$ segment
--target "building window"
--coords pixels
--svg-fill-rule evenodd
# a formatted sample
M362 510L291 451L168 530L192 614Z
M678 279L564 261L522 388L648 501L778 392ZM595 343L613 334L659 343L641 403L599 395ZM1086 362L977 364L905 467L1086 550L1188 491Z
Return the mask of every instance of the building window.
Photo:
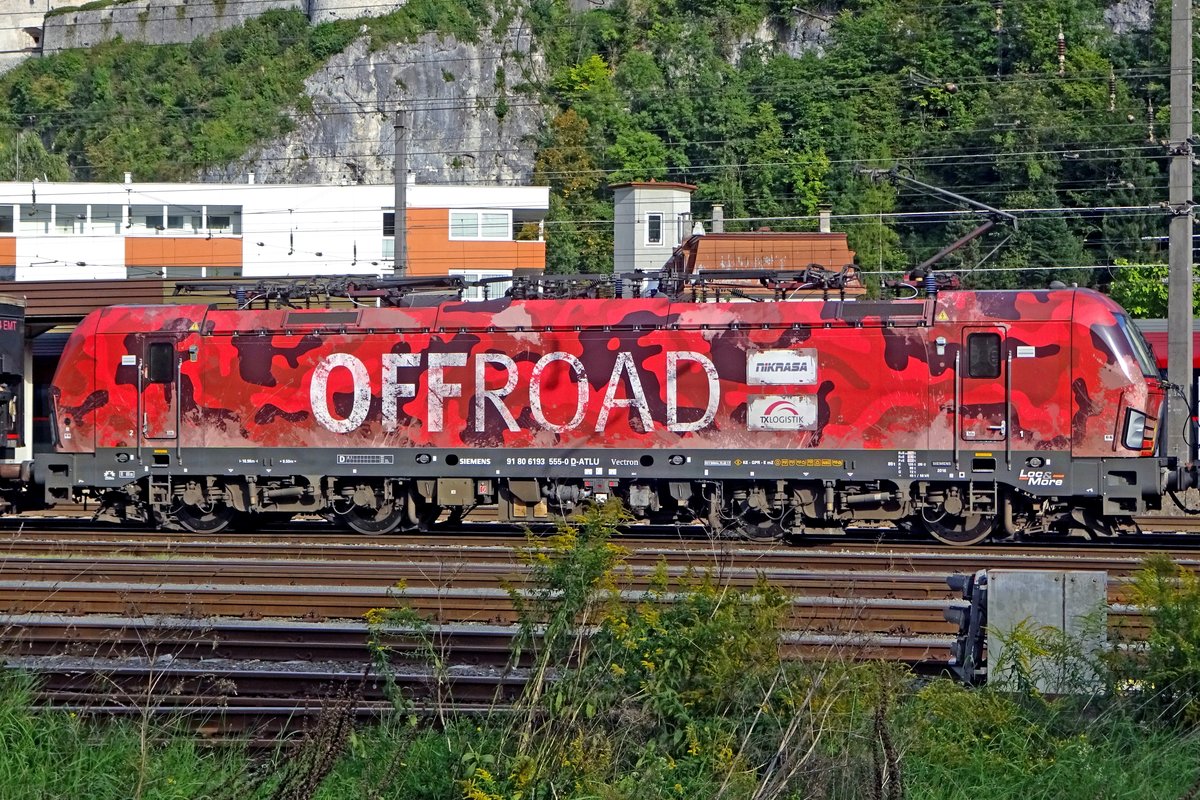
M480 234L482 238L493 239L511 239L511 222L507 213L482 213L480 217Z
M972 378L998 378L1001 373L1000 345L1001 341L1000 335L995 333L977 333L968 336L968 376Z
M11 207L0 209L0 233L14 233L14 218Z
M382 235L385 237L395 237L395 218L396 216L394 212L383 212Z
M449 270L448 275L462 278L469 284L486 279L502 278L506 280L490 282L485 285L467 286L462 293L462 300L467 301L482 301L486 299L493 299L502 298L508 290L512 288L511 272L502 270Z
M87 205L63 204L56 204L55 209L55 233L62 235L69 235L82 234L86 232L87 211Z
M94 234L116 234L120 233L123 220L123 206L117 205L97 205L91 206L91 220L90 231Z
M33 206L20 206L19 227L19 232L24 234L43 235L50 233L50 223L51 209L47 206L31 205Z
M238 235L242 233L241 224L242 210L241 206L217 205L209 205L201 210L209 233L219 233L225 235Z
M494 211L450 210L449 238L457 240L467 239L512 240L512 217L510 211Z
M663 238L663 213L647 213L646 242L647 245L662 245L664 241Z
M141 279L162 278L170 280L189 280L203 278L237 278L242 277L242 267L187 266L172 265L170 266L130 266L126 268L127 279Z

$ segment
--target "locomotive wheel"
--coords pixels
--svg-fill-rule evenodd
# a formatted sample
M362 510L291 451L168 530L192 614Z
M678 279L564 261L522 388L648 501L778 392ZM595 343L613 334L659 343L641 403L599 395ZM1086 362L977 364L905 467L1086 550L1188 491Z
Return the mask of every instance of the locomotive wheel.
M366 535L391 533L407 520L403 506L399 503L382 503L378 508L368 508L364 506L355 506L347 513L341 516L347 526L358 533Z
M176 522L185 529L194 533L202 533L206 534L219 532L228 527L233 520L236 512L228 506L219 502L206 511L195 506L187 505L181 505L172 512Z
M924 529L935 539L950 546L965 547L981 543L991 535L995 528L995 517L990 515L972 514L961 516L947 514L936 520L921 519Z
M734 529L740 537L748 541L754 541L761 542L782 540L786 532L783 526L773 520L764 520L756 523L742 521L736 525Z

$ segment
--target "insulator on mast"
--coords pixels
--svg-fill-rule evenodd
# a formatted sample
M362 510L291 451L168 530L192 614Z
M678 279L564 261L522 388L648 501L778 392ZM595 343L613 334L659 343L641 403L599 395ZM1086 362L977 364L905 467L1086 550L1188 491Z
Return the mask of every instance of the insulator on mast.
M1057 40L1057 46L1058 62L1059 66L1058 73L1060 77L1064 75L1065 71L1065 66L1066 44L1064 32L1060 23Z
M1154 129L1154 108L1152 99L1148 98L1147 101L1148 143L1155 143L1156 139Z
M1109 83L1108 81L1109 95L1109 111L1111 112L1115 111L1116 91L1116 82L1115 71L1110 70Z

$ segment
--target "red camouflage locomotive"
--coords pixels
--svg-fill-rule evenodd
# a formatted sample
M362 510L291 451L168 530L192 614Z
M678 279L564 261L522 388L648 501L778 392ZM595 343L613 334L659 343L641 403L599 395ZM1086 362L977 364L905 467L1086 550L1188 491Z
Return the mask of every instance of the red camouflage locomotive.
M495 504L501 520L531 520L567 513L586 500L619 496L638 518L659 522L699 520L718 532L768 538L871 522L916 527L947 543L969 545L998 532L1011 536L1077 528L1111 533L1159 503L1181 474L1155 451L1164 387L1145 342L1116 303L1089 289L1035 291L952 291L904 301L703 303L664 298L450 300L431 307L229 310L206 305L113 307L88 315L67 343L51 389L54 452L35 461L36 478L51 502L96 497L107 515L215 532L242 515L325 514L365 534L427 526L444 513Z

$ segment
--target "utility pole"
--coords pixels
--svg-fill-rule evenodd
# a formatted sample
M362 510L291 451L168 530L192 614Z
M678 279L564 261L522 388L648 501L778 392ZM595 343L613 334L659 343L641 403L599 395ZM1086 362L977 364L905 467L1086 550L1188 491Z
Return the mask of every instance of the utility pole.
M1193 391L1193 240L1192 116L1193 112L1192 91L1193 74L1192 55L1192 0L1171 0L1171 41L1169 209L1171 214L1169 226L1168 329L1168 381L1182 388L1186 397L1191 398ZM1168 455L1187 463L1192 457L1188 441L1194 440L1195 436L1180 437L1183 431L1193 429L1187 404L1181 398L1171 397L1168 402L1166 438Z
M407 227L406 223L407 161L407 147L406 114L403 110L398 110L395 115L394 128L395 150L394 177L394 273L400 277L407 273Z

